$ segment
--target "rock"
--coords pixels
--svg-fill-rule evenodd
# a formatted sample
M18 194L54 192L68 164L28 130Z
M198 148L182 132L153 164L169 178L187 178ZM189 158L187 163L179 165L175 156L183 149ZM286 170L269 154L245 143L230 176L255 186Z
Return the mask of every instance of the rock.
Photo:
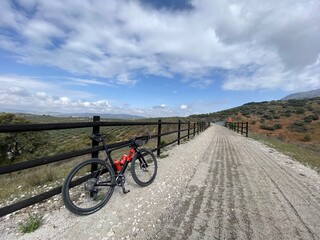
M115 235L114 231L112 230L110 230L107 234L108 237L111 237Z

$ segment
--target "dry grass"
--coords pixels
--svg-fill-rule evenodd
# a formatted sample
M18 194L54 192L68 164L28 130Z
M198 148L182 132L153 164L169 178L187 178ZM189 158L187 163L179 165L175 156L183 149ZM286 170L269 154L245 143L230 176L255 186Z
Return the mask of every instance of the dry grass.
M267 137L263 135L252 134L251 136L255 139L260 141L269 146L289 156L303 164L308 166L314 169L319 173L320 173L320 152L318 148L311 148L310 146L306 145L296 144L282 141L276 138L272 137Z

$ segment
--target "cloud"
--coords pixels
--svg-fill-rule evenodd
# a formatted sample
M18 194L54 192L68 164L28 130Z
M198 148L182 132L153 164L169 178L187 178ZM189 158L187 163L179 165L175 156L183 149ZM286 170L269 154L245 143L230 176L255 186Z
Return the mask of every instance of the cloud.
M156 109L154 110L159 109L168 109L168 107L164 104L160 104L162 105L157 105L152 107L152 109Z
M69 82L64 83L67 85L69 84L71 85L76 84L74 85L87 86L94 85L101 86L105 86L112 87L113 85L109 83L106 83L106 82L93 79L88 79L72 78L66 78L66 80ZM72 81L70 82L68 80Z
M144 1L128 1L110 0L107 4L100 0L95 1L29 0L12 1L4 0L2 3L0 48L12 53L18 62L31 65L46 65L60 68L72 74L89 76L100 79L109 84L134 85L139 74L164 76L173 79L177 77L190 86L206 88L213 83L212 74L219 68L227 72L223 80L223 88L229 90L262 89L299 89L304 80L308 82L307 89L319 86L319 72L320 34L319 27L320 17L318 13L320 9L317 2L302 2L297 0L269 1L264 2L256 1L233 2L220 0L205 0L183 1L171 6L156 0L152 7ZM248 77L245 71L248 65L256 65L260 67Z
M0 75L0 111L14 111L23 110L24 112L35 113L62 112L60 113L85 113L89 112L94 113L103 113L132 114L148 117L179 116L185 116L191 114L189 105L183 104L180 106L169 106L165 104L156 105L151 107L140 108L129 104L124 104L120 107L111 104L112 100L104 98L100 99L96 96L80 91L75 92L75 91L64 89L65 85L64 81L60 82L56 79L51 82L46 82L39 78L14 75ZM95 80L75 79L67 79L71 81L74 80L84 84L92 84L100 86L100 82Z
M92 95L78 90L77 92L64 89L62 83L61 85L56 82L51 83L49 82L45 82L36 78L10 75L1 76L0 74L0 104L2 109L18 109L16 110L24 109L30 112L46 112L50 111L73 112L106 112L110 111L112 107L106 99L97 100L91 101ZM76 97L81 95L81 99ZM72 98L68 96L73 96ZM91 100L86 100L87 98Z
M133 85L137 82L136 80L132 80L128 78L127 74L119 74L117 78L117 80L118 84L125 85Z
M184 104L179 107L183 110L185 110L189 108L189 107L190 106Z

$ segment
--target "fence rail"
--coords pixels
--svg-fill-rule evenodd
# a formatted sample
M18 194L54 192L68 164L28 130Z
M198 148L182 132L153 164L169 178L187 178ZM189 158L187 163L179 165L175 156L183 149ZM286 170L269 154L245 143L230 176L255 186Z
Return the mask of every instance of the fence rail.
M152 125L157 126L157 135L152 135L151 138L157 138L157 146L152 151L156 153L159 158L161 149L175 143L180 144L182 139L193 137L203 131L211 124L207 122L181 122L180 120L177 122L165 122L160 119L155 122L133 122L129 121L125 122L110 122L100 121L100 116L94 116L92 122L67 123L33 124L5 125L0 125L0 133L25 132L69 129L82 128L92 128L92 133L100 133L100 127L109 126L139 126ZM7 174L57 162L91 153L91 158L97 158L99 153L103 148L102 146L98 146L96 142L92 140L92 147L58 155L30 160L0 167L0 175ZM57 187L52 189L51 190L13 204L0 208L0 217L40 202L60 193L62 186ZM129 146L130 142L128 141L117 143L115 143L108 145L110 150L112 151ZM177 139L165 144L161 145L161 137L175 133L179 134L178 135ZM177 125L178 130L167 132L162 132L162 125ZM183 136L180 134L187 131L187 134ZM187 124L187 128L181 128Z
M244 133L247 138L249 133L248 127L249 129L248 125L249 126L248 122L227 122L226 121L225 126L234 131L238 133L241 133L242 136Z

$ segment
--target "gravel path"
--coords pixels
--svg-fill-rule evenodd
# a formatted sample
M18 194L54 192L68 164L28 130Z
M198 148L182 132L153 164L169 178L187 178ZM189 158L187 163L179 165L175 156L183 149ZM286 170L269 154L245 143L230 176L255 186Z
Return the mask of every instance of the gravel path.
M320 239L320 176L314 171L293 161L288 157L256 141L244 137L218 125L214 125L190 142L174 147L166 153L170 155L163 159L158 159L158 174L154 183L146 188L142 188L136 185L128 175L126 187L132 191L125 195L121 193L121 188L116 188L112 197L105 207L95 214L84 217L75 216L62 207L45 214L43 226L33 233L22 235L15 228L18 215L0 219L1 239L148 239Z

